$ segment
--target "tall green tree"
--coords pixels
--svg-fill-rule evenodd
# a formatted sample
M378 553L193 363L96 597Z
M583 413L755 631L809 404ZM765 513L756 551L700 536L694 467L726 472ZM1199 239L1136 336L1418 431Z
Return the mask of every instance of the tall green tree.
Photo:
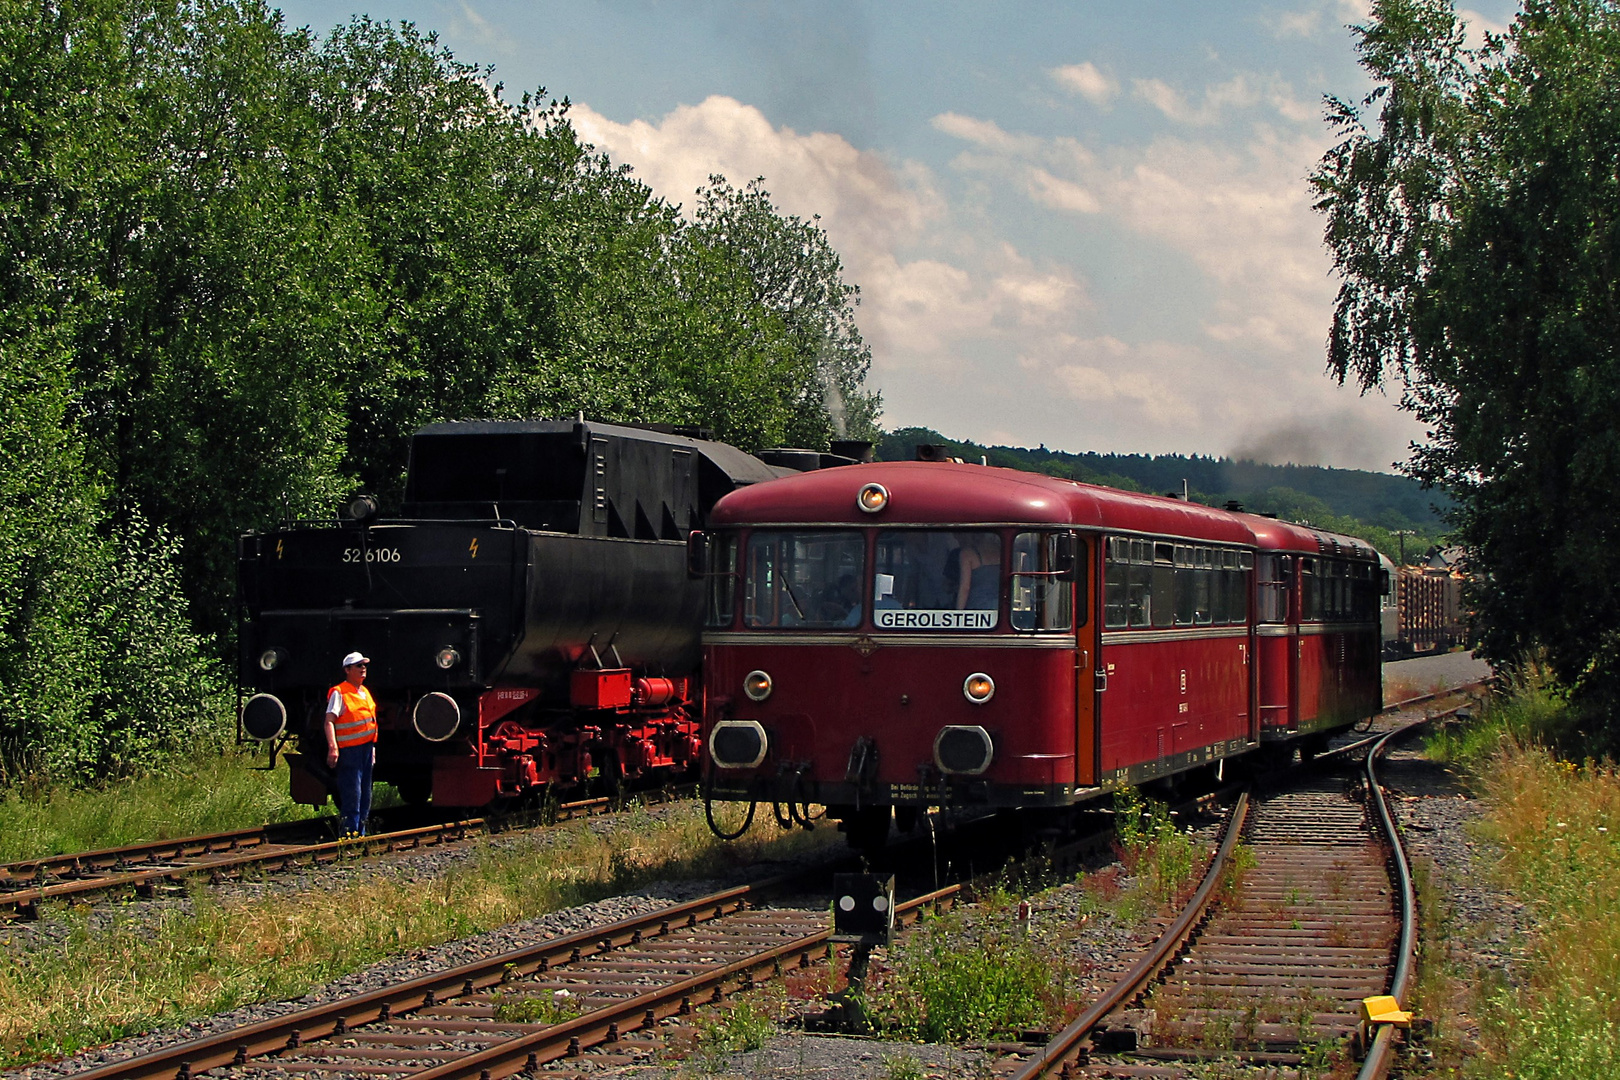
M1612 573L1612 553L1620 536L1620 355L1620 10L1608 0L1529 0L1507 34L1471 52L1448 0L1377 0L1366 25L1356 29L1360 57L1377 86L1359 106L1330 101L1329 118L1343 136L1312 176L1342 282L1329 343L1330 370L1367 388L1393 380L1404 385L1402 403L1430 428L1408 466L1414 475L1455 495L1453 523L1479 578L1476 625L1487 656L1507 665L1543 651L1561 677L1582 692L1613 695L1620 679L1620 580Z
M589 415L606 420L702 424L746 448L790 442L824 446L835 430L826 387L835 385L868 426L877 400L862 389L868 361L851 316L854 294L818 225L778 215L762 191L717 188L690 219L576 136L562 102L539 93L509 102L489 70L465 63L417 28L358 18L323 38L288 28L261 0L0 0L0 403L0 762L42 761L69 771L147 758L183 711L215 694L203 655L230 651L235 537L289 516L324 516L355 487L398 497L411 430L441 418ZM101 692L131 675L125 658L145 654L145 678L121 696Z
M838 437L877 440L880 436L876 421L881 409L881 396L864 389L872 358L855 322L855 309L859 303L859 287L844 281L842 261L815 217L810 220L778 213L760 177L738 190L716 174L698 194L695 215L702 242L729 253L746 268L752 284L752 302L777 316L786 332L797 371L790 381L796 392L788 440L797 445L819 445L830 425Z

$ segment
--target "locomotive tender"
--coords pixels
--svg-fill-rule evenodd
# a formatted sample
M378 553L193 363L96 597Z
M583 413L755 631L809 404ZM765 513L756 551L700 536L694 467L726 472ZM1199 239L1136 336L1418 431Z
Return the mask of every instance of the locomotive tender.
M688 575L686 538L723 494L790 472L690 429L619 426L580 421L445 422L422 428L413 437L401 518L378 521L370 499L356 499L348 521L303 522L240 539L239 683L252 693L240 715L244 735L298 748L288 754L293 798L320 806L329 794L321 723L326 691L338 679L337 658L354 649L372 657L369 684L380 706L376 780L392 783L408 801L469 808L603 775L614 781L688 773L701 759L699 660L704 587ZM854 461L810 453L810 467Z
M1331 732L1374 714L1381 706L1379 602L1383 576L1375 551L1360 541L1260 516L986 466L920 461L862 465L795 476L734 492L714 506L708 532L692 537L693 559L709 584L704 643L706 788L712 800L827 805L858 846L882 841L892 813L904 828L927 806L1056 807L1258 750L1316 750Z

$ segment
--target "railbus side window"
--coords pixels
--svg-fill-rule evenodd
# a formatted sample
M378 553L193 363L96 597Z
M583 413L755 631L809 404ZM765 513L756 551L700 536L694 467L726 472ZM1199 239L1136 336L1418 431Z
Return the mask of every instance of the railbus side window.
M1321 589L1317 571L1319 562L1316 558L1302 558L1300 561L1301 621L1320 621L1322 614Z
M1156 600L1151 614L1153 626L1161 628L1173 626L1174 620L1174 592L1175 586L1174 545L1170 543L1156 542L1148 545L1152 551L1152 581L1151 594Z
M1185 545L1174 545L1175 576L1175 625L1180 626L1189 626L1195 623L1195 591L1192 584L1195 549Z
M1272 554L1262 554L1258 561L1258 604L1257 621L1264 623L1284 623L1288 621L1289 607L1289 568L1283 556Z
M1074 597L1078 592L1080 609L1084 611L1085 579L1084 571L1076 573L1072 582L1059 577L1055 566L1059 536L1054 533L1025 532L1016 535L1012 549L1012 596L1011 621L1014 628L1020 630L1069 630L1074 624ZM1083 566L1083 559L1076 562Z
M1128 603L1129 627L1136 628L1150 626L1153 609L1153 545L1151 541L1129 540L1130 560ZM1171 598L1167 594L1161 598L1167 605Z
M730 533L720 533L712 536L708 548L708 586L705 625L709 627L730 627L735 617L737 572L737 537Z
M1194 551L1193 589L1194 593L1193 610L1196 625L1210 625L1213 620L1213 576L1212 557L1214 553L1210 548L1200 547Z
M1128 602L1129 541L1119 538L1108 538L1106 542L1106 553L1104 577L1104 628L1123 628L1129 625Z

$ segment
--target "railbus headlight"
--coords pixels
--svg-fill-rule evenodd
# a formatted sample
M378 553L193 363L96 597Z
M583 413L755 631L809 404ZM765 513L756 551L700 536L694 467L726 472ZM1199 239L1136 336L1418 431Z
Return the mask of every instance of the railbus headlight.
M448 671L455 667L462 659L459 653L454 647L445 647L437 652L435 659L436 666L442 670Z
M865 484L858 492L857 501L858 508L864 512L871 513L876 513L885 508L889 500L889 494L886 488L881 484L873 482Z
M995 692L995 686L991 677L987 674L981 672L972 674L965 679L963 686L964 696L971 702L975 704L984 704L991 700Z
M747 675L743 682L743 688L747 697L754 702L763 702L771 695L773 688L773 682L771 676L763 670L754 670Z
M979 775L988 769L994 757L994 743L988 732L981 726L954 725L943 728L936 738L934 745L934 760L941 771L948 774Z
M710 756L718 767L737 769L758 767L765 758L768 745L768 737L762 725L755 721L724 720L717 723L710 734L709 745Z

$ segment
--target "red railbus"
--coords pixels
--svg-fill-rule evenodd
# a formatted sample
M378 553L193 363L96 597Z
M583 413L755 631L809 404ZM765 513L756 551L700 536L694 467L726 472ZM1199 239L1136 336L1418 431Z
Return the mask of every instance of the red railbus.
M709 531L693 541L694 569L709 578L704 648L706 791L713 800L826 805L860 844L883 836L893 811L903 827L927 806L1054 807L1079 803L1115 788L1213 764L1276 740L1312 738L1375 713L1380 682L1376 584L1377 557L1365 544L1261 517L1010 470L943 462L850 465L770 481L726 496L713 509Z

